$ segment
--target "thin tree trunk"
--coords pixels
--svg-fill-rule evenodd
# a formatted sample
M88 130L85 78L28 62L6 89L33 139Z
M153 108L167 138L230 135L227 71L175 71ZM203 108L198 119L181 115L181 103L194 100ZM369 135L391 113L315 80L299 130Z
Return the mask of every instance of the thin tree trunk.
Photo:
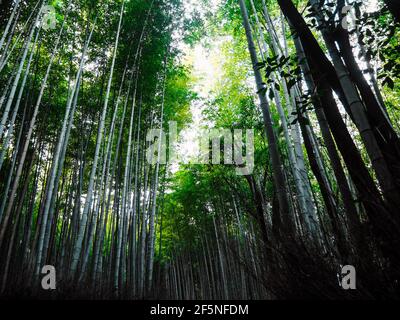
M279 210L281 218L281 227L292 235L293 223L292 218L290 213L289 204L286 192L286 185L284 175L282 171L282 165L277 146L275 134L273 129L271 117L269 109L269 104L265 95L265 90L260 71L258 67L258 60L253 39L251 32L247 11L244 1L240 0L240 6L242 14L244 28L245 28L249 52L250 54L257 86L259 100L262 111L263 112L264 124L269 146L269 151L272 164L275 189L278 197L279 205Z

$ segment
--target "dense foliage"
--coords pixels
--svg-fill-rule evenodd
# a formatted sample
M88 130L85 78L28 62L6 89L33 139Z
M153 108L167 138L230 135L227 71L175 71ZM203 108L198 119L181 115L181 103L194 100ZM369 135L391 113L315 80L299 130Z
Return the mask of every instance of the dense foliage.
M398 298L400 294L400 211L400 90L399 9L393 1L368 1L221 0L217 1L118 0L30 1L4 1L0 17L0 296L120 298L217 299L336 298ZM166 163L161 162L161 139L147 136L150 129L167 129L173 120L182 134L189 127L254 130L254 171L238 176L236 164L209 164ZM342 265L353 265L357 271L357 290L343 290L340 285ZM41 290L42 266L53 265L57 271L57 291ZM203 80L194 71L199 62L210 64L216 77L205 91L198 88ZM208 60L191 62L188 56L200 48L209 52ZM200 109L201 125L191 118L195 109ZM355 19L348 23L346 2ZM167 143L167 155L173 147Z

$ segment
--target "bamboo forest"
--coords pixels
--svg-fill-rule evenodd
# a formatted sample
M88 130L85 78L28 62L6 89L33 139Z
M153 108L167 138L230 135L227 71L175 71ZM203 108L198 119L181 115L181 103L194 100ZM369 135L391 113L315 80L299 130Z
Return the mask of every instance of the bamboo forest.
M179 300L400 299L400 0L0 0L0 298L33 298L111 300Z

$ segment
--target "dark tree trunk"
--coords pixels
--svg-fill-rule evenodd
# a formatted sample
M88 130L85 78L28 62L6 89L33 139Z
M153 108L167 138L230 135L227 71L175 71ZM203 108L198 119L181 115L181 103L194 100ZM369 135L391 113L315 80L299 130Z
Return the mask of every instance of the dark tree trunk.
M400 23L400 0L384 0L384 2L395 19L397 23Z

